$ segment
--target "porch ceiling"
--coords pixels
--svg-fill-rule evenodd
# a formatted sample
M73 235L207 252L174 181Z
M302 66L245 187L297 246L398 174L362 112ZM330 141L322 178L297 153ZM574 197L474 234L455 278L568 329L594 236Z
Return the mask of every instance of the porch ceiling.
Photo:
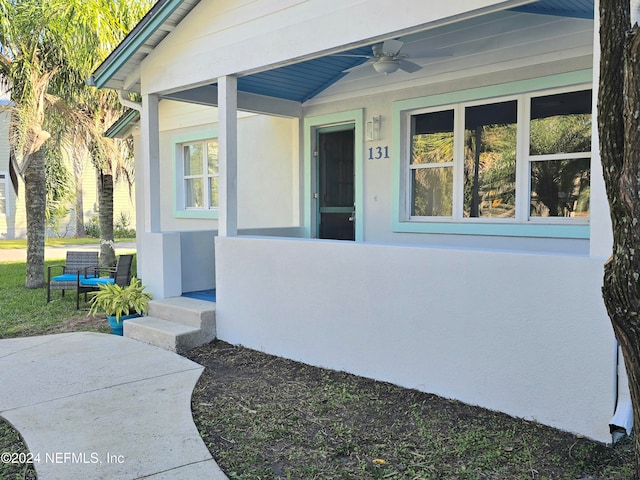
M519 7L514 8L511 10L521 12L548 15L552 15L590 19L594 19L594 4L593 0L566 0L562 1L552 0L539 0L539 1Z
M330 55L238 78L238 90L246 92L301 102L309 100L348 74L343 71L365 62L367 58L358 58L344 57L339 55L371 55L371 45L342 52L338 55ZM524 13L586 19L593 19L594 7L592 0L540 0L540 1L492 15L501 20L516 13ZM455 50L455 45L434 42L434 37L443 36L455 27L445 26L399 39L407 42L401 52L410 54L408 59L421 57L421 52L440 49L444 51L451 47ZM475 20L464 21L472 31ZM456 41L463 41L462 35ZM432 59L426 59L427 64ZM435 54L433 59L437 60Z
M365 62L368 59L333 55L314 59L238 78L238 90L246 92L295 101L303 102L313 97L346 75L345 70ZM343 52L342 55L371 55L371 48L367 46L353 49Z
M200 0L159 0L153 8L102 64L96 70L87 83L100 87L139 91L139 66L144 59L191 10ZM344 70L365 62L367 58L356 58L337 55L328 55L244 76L238 77L238 87L240 91L299 102L303 102L315 96L345 76ZM541 0L506 11L513 13L522 13L592 19L594 15L593 0ZM345 51L341 54L366 55L371 54L371 46L367 45ZM412 52L410 58L420 57L419 52ZM439 45L435 48L446 48L448 45ZM413 34L412 41L417 38Z

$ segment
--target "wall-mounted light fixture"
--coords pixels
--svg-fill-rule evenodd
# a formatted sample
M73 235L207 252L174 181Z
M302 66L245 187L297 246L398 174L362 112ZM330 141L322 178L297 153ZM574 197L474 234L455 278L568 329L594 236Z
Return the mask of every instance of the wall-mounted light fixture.
M381 139L380 134L381 116L380 115L369 118L366 123L366 141L377 141Z

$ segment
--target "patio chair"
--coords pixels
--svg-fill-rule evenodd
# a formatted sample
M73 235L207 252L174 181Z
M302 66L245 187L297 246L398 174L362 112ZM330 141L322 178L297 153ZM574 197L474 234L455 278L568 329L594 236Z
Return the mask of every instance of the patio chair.
M96 251L68 251L66 257L66 261L64 265L53 265L48 267L47 280L47 303L49 303L51 298L51 290L62 290L63 297L66 289L73 290L77 288L79 278L87 268L98 266L98 257L99 253ZM62 272L58 275L51 275L57 268Z
M79 302L80 294L84 293L86 303L87 299L87 293L93 291L99 290L100 285L109 283L118 285L123 287L129 285L131 278L131 270L133 258L133 254L123 254L118 257L116 266L111 268L103 267L89 267L85 270L84 275L77 277L77 283L76 290L77 294L76 303L76 308L79 309Z

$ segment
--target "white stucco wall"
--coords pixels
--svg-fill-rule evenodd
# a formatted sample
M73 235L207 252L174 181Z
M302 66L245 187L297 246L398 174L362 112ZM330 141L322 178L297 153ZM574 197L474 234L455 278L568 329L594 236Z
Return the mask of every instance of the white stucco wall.
M381 116L381 132L379 141L365 141L362 146L364 154L361 172L364 188L361 220L364 224L363 240L369 242L423 245L486 249L508 249L516 251L537 251L588 255L590 250L590 239L538 238L531 236L492 236L401 233L394 230L392 225L393 209L393 195L397 193L397 186L393 186L395 156L400 154L394 149L393 138L394 121L393 110L394 102L451 93L451 98L455 98L456 92L463 91L471 85L478 87L505 84L504 74L486 74L472 79L456 79L371 95L365 90L362 95L335 101L336 96L340 96L341 84L337 84L324 94L305 105L303 109L305 118L330 118L336 112L359 109L364 109L365 121L374 116ZM535 70L529 68L517 69L509 72L509 82L523 81L545 77L549 78L569 72L578 67L584 72L592 68L592 60L589 56L564 64L558 63L542 66ZM594 142L592 150L595 156L594 163L595 188L592 192L595 206L600 206L605 199L600 188L597 151L597 143ZM389 158L367 159L367 150L380 146L390 148ZM302 152L303 161L313 162L309 152ZM589 83L580 82L575 88L589 88ZM496 96L500 96L500 88L496 87ZM599 222L603 216L598 215Z
M589 70L593 67L593 22L589 20L536 15L519 15L506 11L504 14L473 19L473 28L465 29L456 23L433 31L433 46L453 44L454 55L450 58L439 58L416 73L408 74L400 72L389 75L366 75L355 71L302 105L305 118L329 115L343 111L363 109L365 120L375 116L381 116L381 140L365 142L363 146L365 157L362 170L364 189L362 216L365 241L429 245L442 245L477 248L506 248L514 250L560 252L589 254L589 241L524 237L480 237L476 236L412 234L394 232L392 226L394 188L390 180L394 176L394 156L400 153L393 149L394 102L446 94L452 92L451 101L455 103L455 92L495 85L561 75L570 72ZM390 158L367 160L365 155L369 147L390 147ZM501 96L497 87L494 96ZM588 82L580 88L588 88Z
M295 226L299 224L298 179L298 120L294 119L241 113L238 122L238 224L240 228L262 228ZM188 134L197 134L217 129L217 108L164 100L160 104L160 127L161 197L161 223L163 231L180 231L217 229L217 220L178 218L174 215L175 193L174 157L173 152L175 139Z
M469 250L386 246L310 240L218 237L216 241L217 323L219 339L311 364L362 375L523 417L602 441L610 441L608 423L614 407L614 346L612 333L600 295L601 262L584 256L537 255Z

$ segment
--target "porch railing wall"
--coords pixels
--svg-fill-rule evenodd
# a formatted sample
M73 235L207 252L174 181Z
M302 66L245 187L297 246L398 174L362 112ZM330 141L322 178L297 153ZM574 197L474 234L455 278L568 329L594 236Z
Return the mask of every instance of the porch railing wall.
M302 239L240 237L216 238L217 323L218 335L223 340L314 365L336 369L432 393L526 418L602 441L610 441L608 423L615 406L614 340L601 297L602 260L581 256L501 253L488 251L360 244Z

